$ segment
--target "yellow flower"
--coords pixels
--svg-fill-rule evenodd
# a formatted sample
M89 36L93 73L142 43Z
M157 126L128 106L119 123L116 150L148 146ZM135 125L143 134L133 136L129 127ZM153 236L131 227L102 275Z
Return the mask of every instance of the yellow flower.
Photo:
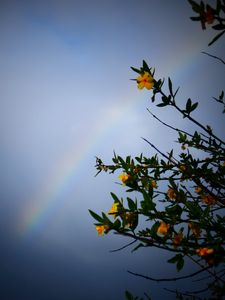
M212 205L216 203L214 202L216 202L214 197L210 195L206 195L202 196L202 202L208 205Z
M181 147L182 150L186 150L187 146L186 144L182 144Z
M199 237L201 233L201 231L199 227L194 224L190 223L188 225L192 232L195 237Z
M171 199L176 199L176 193L174 189L170 188L169 188L167 192L168 197Z
M183 233L181 232L180 231L177 235L175 232L173 240L173 244L174 248L177 248L180 244L183 239Z
M186 170L186 166L185 165L181 165L180 167L180 171L185 172Z
M118 213L118 209L119 203L113 203L112 207L111 208L108 212L108 214L110 214L114 215L114 219L115 218L117 213Z
M196 253L200 256L206 256L212 254L214 251L214 249L205 247L201 248L196 249Z
M141 89L145 88L149 90L153 88L154 84L154 79L150 73L145 71L144 74L142 74L136 79L138 86L139 89Z
M168 224L162 221L159 226L157 232L157 234L166 235L170 227L170 224Z
M126 185L126 182L130 177L131 176L125 173L121 173L119 177L118 178L122 181L123 185Z
M103 225L98 225L95 227L98 233L98 235L103 236L106 229L107 231L108 227L109 226Z

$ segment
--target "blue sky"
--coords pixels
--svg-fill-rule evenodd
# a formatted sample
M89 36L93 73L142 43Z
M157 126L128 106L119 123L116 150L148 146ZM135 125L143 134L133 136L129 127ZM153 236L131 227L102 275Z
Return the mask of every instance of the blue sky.
M146 0L140 1L95 0L89 1L65 0L28 1L0 0L0 137L1 141L0 158L0 209L1 251L0 258L2 269L0 294L2 299L18 300L49 299L83 299L123 299L124 290L128 289L138 294L148 291L159 300L160 287L125 273L127 269L157 276L171 274L172 268L164 268L165 256L154 250L131 254L129 250L112 254L108 251L125 244L125 239L111 235L101 238L97 236L92 220L88 212L89 207L97 212L110 209L111 203L110 192L124 193L117 183L117 175L101 175L95 178L95 156L99 156L107 162L111 161L114 149L120 155L137 155L143 152L150 156L154 153L140 138L145 137L167 152L171 149L176 136L168 134L166 129L150 117L146 110L148 106L163 119L171 124L188 128L188 124L168 110L159 110L151 105L149 92L137 90L135 83L129 79L136 77L129 66L139 67L144 59L155 68L157 78L171 76L175 86L180 86L179 102L184 104L188 97L200 102L201 111L198 116L204 123L209 118L222 137L224 124L217 116L221 109L209 99L213 96L218 96L224 85L224 67L200 52L205 51L222 57L224 41L208 49L207 45L213 36L211 31L202 32L199 24L191 22L189 18L193 14L187 1Z

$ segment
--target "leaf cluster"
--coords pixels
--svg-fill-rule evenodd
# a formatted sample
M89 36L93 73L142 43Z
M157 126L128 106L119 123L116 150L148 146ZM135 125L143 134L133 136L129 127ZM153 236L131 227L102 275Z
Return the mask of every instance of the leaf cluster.
M190 18L193 21L199 21L201 24L203 30L205 30L207 25L212 27L211 28L214 30L218 32L208 45L209 46L216 42L225 32L225 1L223 0L219 0L215 1L215 6L211 6L209 3L205 4L203 0L199 3L193 0L188 0L188 1L191 5L192 9L197 15Z

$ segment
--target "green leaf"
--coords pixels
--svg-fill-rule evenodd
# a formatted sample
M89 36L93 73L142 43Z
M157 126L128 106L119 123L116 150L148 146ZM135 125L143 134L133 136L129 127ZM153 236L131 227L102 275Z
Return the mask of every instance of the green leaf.
M167 207L166 210L167 214L171 217L176 217L178 216L179 218L182 213L182 209L179 205L175 205L171 207Z
M89 212L94 219L101 223L103 223L103 218L98 215L91 210L89 210Z
M126 299L129 300L134 300L134 299L131 293L126 290L125 293Z
M128 197L127 198L128 206L131 211L135 211L137 209L137 205L133 200Z
M223 24L217 24L211 27L214 29L217 30L224 30L225 29L225 25Z
M223 100L224 95L224 91L222 91L220 96L219 97L220 100Z
M121 221L117 218L113 224L112 228L113 226L113 229L119 230L121 226Z
M175 263L179 260L180 256L183 256L180 254L176 254L174 257L170 258L167 262L171 263Z
M192 0L188 0L192 7L193 11L196 11L194 12L199 13L201 10L201 8L199 4Z
M102 212L103 223L111 226L114 224L112 223L104 212Z
M157 104L156 106L160 107L164 107L168 105L167 103L162 103L164 102Z
M202 213L201 209L198 204L192 201L186 201L186 203L185 204L189 211L189 217L195 219L196 219L200 218Z
M121 164L122 168L126 170L127 166L125 162L121 156L118 156L117 158L118 160Z
M198 106L198 102L194 103L191 107L190 112L194 111L197 107Z
M186 110L188 114L191 110L192 102L190 98L189 98L186 103Z
M111 192L110 195L111 193L112 198L113 198L115 203L121 203L119 199L115 194Z
M178 87L174 94L174 98L179 90L179 87Z
M176 254L176 255L167 261L170 263L176 263L176 267L178 272L182 269L184 265L184 261L183 256L182 254Z
M138 68L131 67L132 70L137 73L140 74L142 73L141 70L137 69Z
M131 252L137 251L139 248L144 247L146 246L142 243L140 243L134 248L133 248Z
M201 17L197 16L199 17L191 17L189 18L193 21L200 21L201 19Z
M172 83L171 78L170 80L170 76L168 79L168 84L170 93L173 97Z
M178 273L180 270L182 270L182 269L184 265L184 260L182 256L178 261L176 266L177 268Z
M155 209L156 204L152 201L152 197L146 192L143 189L142 193L144 198L144 201L141 201L141 206L144 212L146 213L152 210L156 210Z
M146 64L145 60L143 60L143 70L144 70L150 73L150 70L147 63Z

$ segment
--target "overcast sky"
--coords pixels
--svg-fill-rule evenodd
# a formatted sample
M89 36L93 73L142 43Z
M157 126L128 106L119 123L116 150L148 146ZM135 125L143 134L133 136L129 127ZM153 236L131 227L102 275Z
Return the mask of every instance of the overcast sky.
M123 300L125 288L138 295L148 292L157 300L166 295L167 299L174 299L174 295L168 295L161 291L162 286L128 275L126 269L152 276L170 276L171 266L165 267L166 260L164 254L148 248L132 254L129 249L114 254L108 251L122 246L128 241L111 234L104 237L98 237L87 209L98 212L107 211L111 206L110 191L122 194L125 189L116 184L118 175L100 175L95 179L95 155L110 164L114 149L120 155L138 155L142 152L149 156L155 154L140 137L145 137L167 152L172 148L176 136L168 134L167 130L149 116L146 110L147 106L170 124L186 128L187 124L169 110L156 109L150 101L151 92L138 90L134 81L129 80L137 75L129 67L140 67L143 59L156 69L157 78L170 76L175 86L180 86L179 100L182 105L190 97L201 104L198 118L204 122L210 119L222 138L224 123L219 117L221 108L211 101L211 97L219 95L224 86L224 67L200 51L206 51L222 57L224 42L218 43L208 49L207 45L214 35L211 31L202 31L200 25L188 19L193 14L187 1L173 0L121 0L44 0L0 0L0 120L0 228L1 240L0 263L0 298L6 300L70 300L74 299Z

